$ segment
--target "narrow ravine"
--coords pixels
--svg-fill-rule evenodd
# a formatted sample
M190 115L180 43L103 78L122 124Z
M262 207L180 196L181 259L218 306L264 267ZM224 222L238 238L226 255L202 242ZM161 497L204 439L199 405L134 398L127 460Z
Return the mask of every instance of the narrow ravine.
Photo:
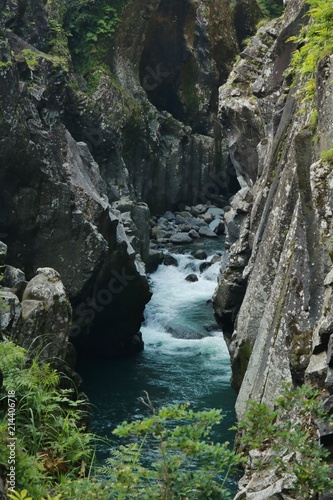
M225 253L221 252L220 260L201 272L199 268L202 263L209 261L216 255L214 248L221 250L221 240L214 242L207 240L206 252L208 256L205 261L196 259L190 254L194 247L180 250L186 253L174 253L178 250L169 251L177 261L178 266L162 264L150 277L153 296L145 311L145 321L141 329L145 343L145 350L134 358L109 362L96 362L80 367L80 372L84 379L86 392L95 408L92 424L93 431L102 436L109 436L117 424L124 420L129 421L146 415L146 409L139 400L143 390L147 391L155 407L159 407L174 403L189 402L195 410L222 408L224 415L223 422L214 435L215 439L222 441L233 441L234 433L228 429L235 423L234 405L236 396L230 385L230 359L222 334L218 329L214 319L211 301L220 267L224 265ZM185 279L190 274L196 274L199 280L191 283ZM230 490L234 492L234 482L230 480Z

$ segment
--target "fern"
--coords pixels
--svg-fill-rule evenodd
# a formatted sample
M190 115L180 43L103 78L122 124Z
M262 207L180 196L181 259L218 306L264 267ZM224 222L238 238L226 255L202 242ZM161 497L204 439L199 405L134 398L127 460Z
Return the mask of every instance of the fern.
M281 0L257 0L257 2L263 14L266 18L273 18L278 17L282 14L283 10L283 1Z
M303 28L298 36L289 37L288 41L294 41L297 45L297 49L293 52L290 70L295 74L295 80L306 80L301 89L301 94L304 101L313 100L316 95L316 91L315 76L319 62L326 56L333 53L333 41L332 37L333 21L333 3L329 0L305 0L310 7L309 12L310 20L308 25Z

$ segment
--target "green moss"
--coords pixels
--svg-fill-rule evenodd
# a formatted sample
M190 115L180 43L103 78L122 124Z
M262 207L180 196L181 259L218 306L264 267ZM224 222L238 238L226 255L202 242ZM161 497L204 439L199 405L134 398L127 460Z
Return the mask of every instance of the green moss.
M12 61L1 62L0 60L0 71L5 70L6 70L12 67L13 65Z
M33 71L37 69L43 60L50 61L56 67L61 67L63 70L68 71L68 67L66 61L58 56L54 56L29 49L22 49L16 56L17 59L23 58L26 62L29 68Z
M327 150L322 151L320 155L321 160L332 165L333 165L333 147Z
M247 369L247 368L252 352L252 348L251 344L249 340L244 341L239 348L238 356L239 358L238 364L239 362L239 374L241 378L242 381L244 377Z
M309 126L310 124L311 129L316 129L318 122L318 111L319 110L315 109L311 112L309 120Z

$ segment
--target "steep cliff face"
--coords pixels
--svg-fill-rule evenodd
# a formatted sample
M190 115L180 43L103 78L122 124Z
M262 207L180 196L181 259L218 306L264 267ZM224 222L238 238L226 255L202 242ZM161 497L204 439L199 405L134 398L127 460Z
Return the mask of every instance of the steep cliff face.
M121 220L121 213L111 208L99 168L84 142L76 142L63 123L69 72L62 60L44 53L12 32L5 30L6 17L14 24L9 12L16 6L10 3L1 14L0 40L1 46L0 83L0 156L1 160L0 181L0 231L8 246L8 264L23 268L29 280L39 267L51 266L59 272L75 309L72 338L93 326L98 312L103 315L104 322L98 338L94 337L92 342L99 353L112 356L143 346L138 336L144 306L151 296L140 257L134 250L135 243L140 251L140 243L133 233L127 235ZM23 8L26 19L20 26L19 17L15 18L23 33L29 32L29 42L35 41L37 46L44 44L42 25L39 38L30 28L35 25L31 16L36 10L46 19L42 4L36 2L18 6L17 16L21 13L19 7ZM141 232L143 241L149 233L149 210L147 206L134 203L133 210L145 211L146 227ZM112 277L118 286L111 284Z
M115 2L119 18L118 28L112 39L103 37L103 57L95 60L94 53L100 51L98 33L89 33L97 42L89 45L83 61L91 63L88 69L77 71L78 62L83 49L77 44L87 36L89 16L98 15L87 2L76 3L70 15L71 2L32 0L21 2L8 0L2 3L0 15L0 204L0 234L8 246L7 264L23 269L30 280L38 268L51 266L59 272L72 302L74 324L71 334L76 343L89 351L108 356L129 352L143 347L139 332L144 306L150 296L142 262L148 255L149 233L149 209L159 212L188 203L206 202L209 197L234 193L239 187L234 166L229 160L216 116L219 87L226 79L238 50L237 33L227 0L198 1L132 0ZM101 30L112 32L114 19L101 0L103 26ZM248 9L246 17L249 30L256 20ZM68 32L78 38L68 44ZM78 17L83 24L75 24ZM250 3L242 0L237 5Z
M227 228L231 245L229 265L219 284L214 301L216 315L224 330L232 358L233 384L239 392L236 407L239 418L244 412L248 398L270 404L281 391L282 383L290 380L297 385L305 381L326 390L328 395L333 392L331 367L332 301L331 297L332 241L332 170L329 161L321 159L320 152L332 147L332 124L330 120L332 103L332 56L322 59L316 77L317 100L305 99L304 80L291 87L291 77L284 76L293 46L287 39L298 32L301 25L308 22L303 1L291 2L287 3L284 20L277 20L260 29L242 54L239 62L220 91L219 111L221 120L226 126L231 158L244 186L243 195L234 198Z

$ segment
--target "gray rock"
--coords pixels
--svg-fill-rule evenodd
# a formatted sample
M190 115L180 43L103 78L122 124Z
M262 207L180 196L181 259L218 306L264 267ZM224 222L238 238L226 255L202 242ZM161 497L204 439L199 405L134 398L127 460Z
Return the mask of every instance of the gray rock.
M167 266L173 266L178 267L178 263L177 259L170 254L165 254L163 260L163 264Z
M212 215L210 212L207 212L202 215L199 216L204 220L204 221L206 224L210 224L214 219L213 213Z
M202 204L197 204L199 205L193 206L191 208L191 214L196 217L199 215L204 214L205 214L208 208L207 206Z
M192 229L191 229L188 234L192 239L199 239L200 237L199 233L196 230Z
M0 242L0 266L4 265L5 263L6 258L7 254L7 245L1 241Z
M209 224L209 228L218 235L221 235L225 233L225 227L223 221L219 219L215 219Z
M215 207L212 207L208 209L208 212L212 214L214 218L222 218L224 215L224 209L219 208Z
M14 287L14 285L20 281L25 281L25 275L23 271L12 266L7 265L6 264L5 269L3 276L3 280L2 282L3 286L10 287L10 288Z
M187 244L192 242L192 238L187 234L183 233L174 233L170 238L170 242L174 244Z
M182 225L187 223L186 217L185 219L182 215L178 214L177 213L175 220L175 224L178 225Z
M200 249L193 251L192 254L195 259L203 260L207 258L207 254L204 250Z
M196 274L192 273L192 274L187 275L185 279L186 281L193 282L197 282L198 280L198 278Z
M166 211L163 216L164 219L170 222L170 221L174 221L176 218L176 216L170 211Z
M199 230L199 235L203 237L216 238L217 236L217 234L208 227L201 227Z
M21 306L18 298L15 294L10 291L1 291L0 304L1 311L0 312L0 332L11 335L12 331L16 329L21 313Z
M201 220L203 219L193 217L193 218L187 220L188 224L189 224L195 229L197 229L201 227L208 227L208 226L205 221Z
M58 272L51 268L39 268L36 275L28 284L23 296L21 317L13 334L13 340L24 347L29 348L38 349L42 359L65 358L67 346L72 310L63 285Z
M147 273L152 273L156 271L159 265L163 262L163 258L164 258L163 252L151 249L149 251L149 257L146 265L146 269Z
M212 263L210 262L204 262L202 263L201 263L199 267L200 273L202 273L210 267L211 267Z

